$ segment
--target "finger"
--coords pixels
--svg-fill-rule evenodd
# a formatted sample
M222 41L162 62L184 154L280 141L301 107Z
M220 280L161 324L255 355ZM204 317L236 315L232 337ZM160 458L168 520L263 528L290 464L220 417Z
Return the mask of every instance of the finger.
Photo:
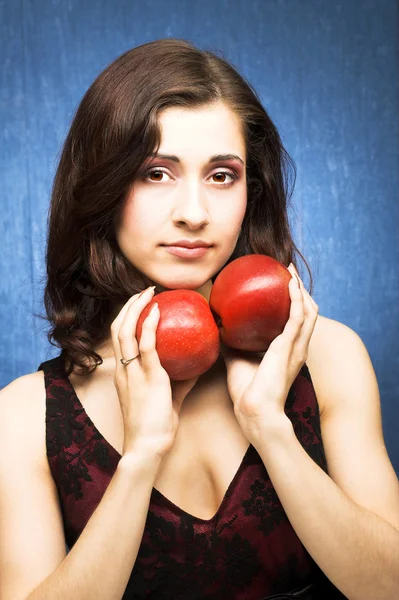
M129 299L122 308L110 326L118 332L125 316L130 307L130 305L144 294L149 288L147 288L137 293L130 297Z
M300 288L303 294L304 301L305 315L306 320L309 311L309 307L314 307L312 308L318 310L318 306L317 304L306 289L302 280L299 276L298 272L295 267L291 262L287 269L293 274L297 276ZM313 315L313 310L309 312Z
M291 274L295 274L297 277L299 282L300 288L306 297L307 294L315 307L317 306L316 302L314 300L307 291L304 285L302 280L299 275L297 270L293 264L294 263L289 263L291 264L287 267Z
M120 349L120 345L118 341L118 335L121 325L126 314L133 302L135 302L137 299L143 292L139 292L131 297L125 304L117 316L112 323L110 328L111 332L111 336L114 354L118 363L122 357Z
M291 302L289 318L284 328L281 339L281 343L286 342L287 346L292 346L292 345L300 334L300 333L305 321L305 313L303 295L295 276L293 276L289 283L289 289Z
M137 322L143 310L152 299L155 290L151 287L145 290L137 299L136 301L131 303L124 317L117 336L119 347L120 358L129 359L135 357L139 354L139 349L138 342L136 338L136 332ZM139 357L127 365L123 365L119 362L123 369L129 370L129 372L140 371L141 369L140 362L141 358Z
M315 311L318 312L319 308L318 304L315 301L303 285L302 281L301 283L302 283L301 287L303 294L304 303L306 316L306 318L309 313L309 316L313 317Z
M196 384L200 376L195 377L190 379L184 380L171 380L171 386L173 401L179 403L189 394Z
M287 268L291 273L292 274L296 274L299 278L299 274L294 264L291 262Z
M295 268L294 267L292 272L296 274L303 297L304 308L305 318L305 323L309 318L315 321L317 317L317 313L319 308L317 304L311 296L305 287ZM316 310L316 315L314 314Z
M304 321L299 334L295 341L293 356L301 364L307 360L309 344L314 330L318 315L318 306L308 292L299 276L297 276L302 294L304 313ZM296 275L296 271L294 268L293 271Z
M162 366L160 362L158 354L156 350L156 332L160 317L160 312L158 304L155 302L143 323L139 346L139 350L141 357L142 368L149 374L156 372Z
M178 415L179 415L184 401L196 384L199 378L199 376L188 380L171 380L172 398L173 405Z
M139 292L128 299L128 300L124 305L114 320L111 325L112 328L112 326L118 330L128 309L132 302L136 300L141 294L143 292Z
M301 337L298 339L297 346L300 355L306 359L308 355L308 349L310 341L314 331L318 316L319 308L317 304L313 300L310 296L305 289L304 298L304 304L306 308L306 315L305 322L302 329L301 333Z

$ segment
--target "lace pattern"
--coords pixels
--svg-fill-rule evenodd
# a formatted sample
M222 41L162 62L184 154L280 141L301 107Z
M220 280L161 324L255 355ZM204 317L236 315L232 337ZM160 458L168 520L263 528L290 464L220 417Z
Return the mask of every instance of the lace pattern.
M291 598L310 600L317 598L344 598L327 580L308 553L292 528L261 459L253 446L249 446L218 510L212 519L204 520L189 514L153 488L141 545L123 599L146 600L257 600ZM46 442L48 461L58 492L63 516L66 541L69 548L73 546L99 503L116 469L120 456L96 428L85 411L65 373L60 356L39 365L44 372L46 389ZM312 459L327 473L327 466L321 436L319 408L308 368L304 364L288 395L285 410L292 422L299 441ZM332 586L332 595L315 595L315 581L319 591L324 584Z

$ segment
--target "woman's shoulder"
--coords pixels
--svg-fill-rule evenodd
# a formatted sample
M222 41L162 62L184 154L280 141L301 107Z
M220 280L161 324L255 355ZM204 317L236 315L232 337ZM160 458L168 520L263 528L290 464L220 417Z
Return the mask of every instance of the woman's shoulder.
M48 465L45 446L45 423L46 395L43 370L19 376L0 391L0 437L9 440L8 444L20 445L24 452L31 452L37 459L39 465L48 471ZM10 448L4 448L9 452L14 450Z
M318 314L309 346L309 355L312 359L323 346L329 347L328 346L335 343L341 336L348 332L356 333L351 328L336 320L324 316L320 314Z
M2 410L14 409L18 411L31 406L41 398L45 397L44 376L43 370L22 375L12 381L0 391L0 405Z
M324 362L324 358L327 356L333 357L338 351L344 350L343 345L350 352L364 345L359 335L353 329L341 322L321 315L319 314L317 318L313 333L309 344L308 357L307 362L311 363L316 369L318 365Z
M354 366L360 361L371 370L372 366L367 350L361 338L353 329L341 322L318 314L314 330L309 345L306 363L310 373L318 401L321 417L337 395L333 393L337 382L347 377L350 365Z

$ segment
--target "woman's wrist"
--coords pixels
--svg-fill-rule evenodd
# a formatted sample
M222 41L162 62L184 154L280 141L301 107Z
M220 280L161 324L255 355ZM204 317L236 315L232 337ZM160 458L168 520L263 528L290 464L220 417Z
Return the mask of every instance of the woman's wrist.
M293 434L295 435L292 422L284 412L271 410L265 417L262 422L256 421L251 429L248 426L248 422L243 423L242 428L249 441L256 447L265 443L270 444L289 438Z
M157 453L146 451L143 449L138 449L133 451L129 451L123 454L118 464L118 470L130 473L135 473L152 474L156 475L163 457Z

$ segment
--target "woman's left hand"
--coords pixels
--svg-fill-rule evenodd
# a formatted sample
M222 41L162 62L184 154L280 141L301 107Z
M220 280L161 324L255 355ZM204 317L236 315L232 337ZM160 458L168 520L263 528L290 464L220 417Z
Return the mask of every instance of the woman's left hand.
M229 348L222 344L222 353L226 365L228 390L234 405L235 416L248 440L255 445L270 425L286 417L284 409L289 391L301 368L307 360L309 343L314 329L318 314L318 307L306 290L294 267L291 263L288 268L293 275L289 285L291 304L289 318L282 333L273 340L261 360L256 355L248 357L236 350ZM298 277L299 287L295 277Z

